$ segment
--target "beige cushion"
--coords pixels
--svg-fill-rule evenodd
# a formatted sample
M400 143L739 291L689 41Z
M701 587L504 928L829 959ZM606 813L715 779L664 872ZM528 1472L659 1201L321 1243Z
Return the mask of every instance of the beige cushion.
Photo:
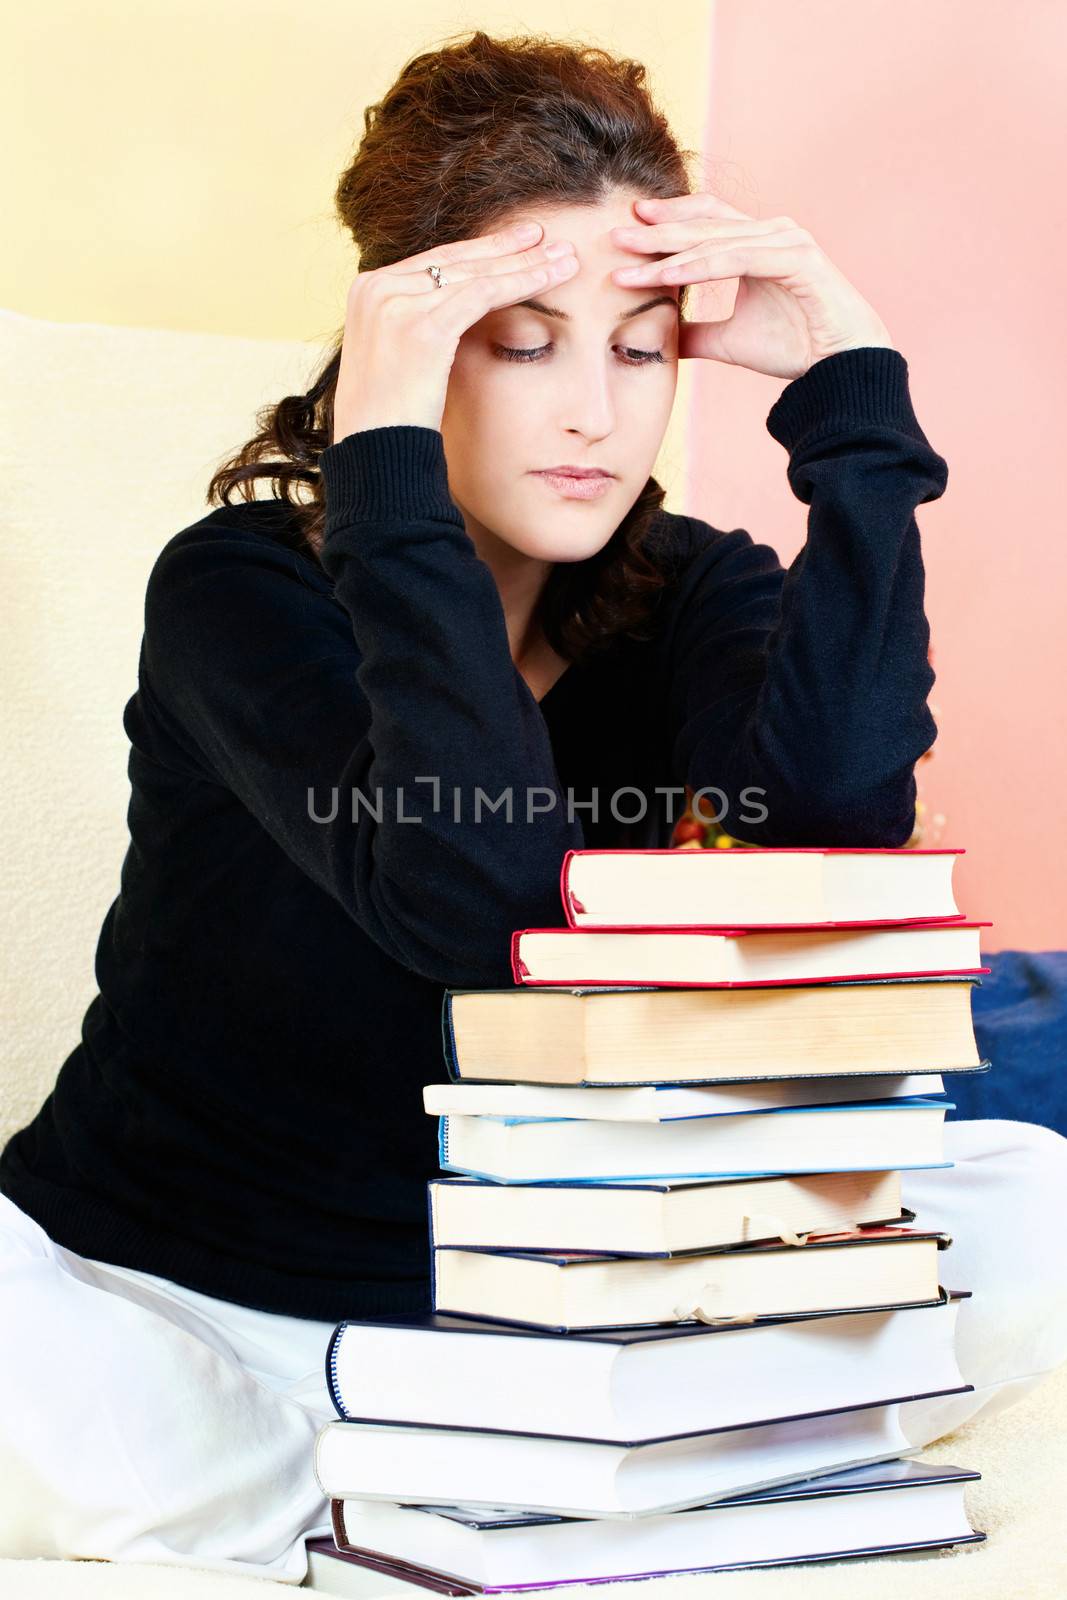
M0 309L2 558L0 750L5 777L0 838L0 868L6 924L0 1003L4 1032L0 1106L0 1143L35 1112L79 1034L83 1011L95 992L93 960L102 917L117 893L126 840L128 742L122 724L123 706L136 689L146 576L159 549L175 532L206 514L205 487L217 464L254 431L255 411L268 400L305 390L322 351L315 345L135 328L49 322Z

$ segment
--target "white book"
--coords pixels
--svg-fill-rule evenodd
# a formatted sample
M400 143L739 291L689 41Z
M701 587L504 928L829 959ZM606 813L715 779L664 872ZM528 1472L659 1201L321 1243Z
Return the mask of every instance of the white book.
M782 1419L768 1424L630 1445L539 1436L342 1421L326 1423L317 1434L313 1468L320 1490L329 1498L351 1498L552 1512L571 1517L618 1518L681 1510L748 1489L771 1486L805 1476L915 1453L899 1423L900 1402L919 1396L898 1396L846 1411Z
M442 1169L501 1182L697 1177L740 1177L778 1173L900 1169L944 1165L943 1124L950 1102L911 1101L815 1108L793 1108L748 1114L727 1114L641 1124L583 1119L543 1119L450 1115L439 1119L439 1163Z
M480 1588L500 1589L784 1564L981 1541L966 1513L965 1486L981 1477L975 1470L899 1458L733 1497L682 1512L620 1520L573 1519L510 1512L407 1505L350 1498L332 1502L336 1546L310 1555L311 1587L351 1596L370 1594L368 1574L336 1552L354 1546Z
M938 1252L951 1242L947 1235L902 1228L860 1230L844 1235L815 1235L799 1246L774 1242L665 1258L439 1248L433 1252L432 1304L436 1312L507 1320L562 1332L629 1325L787 1315L930 1301L940 1292Z
M489 1115L527 1117L576 1118L617 1121L655 1122L698 1116L804 1106L914 1098L931 1098L945 1093L943 1078L934 1072L885 1076L802 1078L736 1084L615 1087L464 1082L427 1084L423 1089L424 1110L431 1115Z
M735 1180L609 1183L500 1184L459 1177L431 1180L428 1187L432 1244L485 1248L594 1251L652 1256L703 1250L773 1238L791 1238L813 1231L838 1231L870 1223L914 1220L914 1213L902 1211L900 1173L867 1171L793 1175Z
M769 1320L747 1325L687 1324L560 1335L463 1318L428 1314L382 1319L345 1320L336 1327L325 1358L330 1395L340 1418L579 1437L621 1442L760 1423L785 1415L821 1412L869 1404L873 1390L894 1396L957 1390L964 1382L955 1355L954 1340L961 1292L931 1305Z

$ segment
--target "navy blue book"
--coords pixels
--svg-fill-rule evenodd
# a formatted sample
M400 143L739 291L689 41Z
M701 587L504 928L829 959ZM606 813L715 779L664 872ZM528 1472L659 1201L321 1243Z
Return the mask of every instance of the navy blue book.
M340 1420L627 1442L752 1424L925 1393L966 1389L955 1355L954 1338L959 1306L969 1292L942 1290L929 1304L762 1318L749 1324L694 1322L561 1333L466 1317L427 1314L341 1321L333 1331L326 1353L326 1383Z

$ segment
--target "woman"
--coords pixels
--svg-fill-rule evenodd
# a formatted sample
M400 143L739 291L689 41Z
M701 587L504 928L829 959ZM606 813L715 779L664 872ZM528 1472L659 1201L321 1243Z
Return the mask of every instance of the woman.
M321 1371L328 1336L339 1318L422 1309L429 1303L425 1185L438 1163L420 1089L441 1077L441 987L509 987L508 938L517 926L560 924L559 861L570 846L667 843L685 786L722 790L727 831L753 844L903 845L914 822L914 764L934 740L917 505L941 495L947 474L910 408L906 365L877 313L790 218L757 220L688 184L684 162L634 63L544 40L494 40L480 34L410 61L367 123L336 200L361 254L339 345L306 395L284 399L210 486L215 510L168 541L149 576L138 689L125 710L131 753L130 850L97 947L98 992L51 1097L2 1154L3 1324L17 1344L0 1419L5 1553L171 1561L300 1581L304 1535L329 1528L311 1468L314 1433L332 1413ZM989 1401L1015 1394L1067 1354L1052 1294L1029 1287L1064 1195L1063 1141L1046 1130L998 1122L950 1127L953 1171L907 1173L906 1197L925 1225L960 1227L952 1285L979 1290L961 1315L961 1360L976 1394L918 1406L909 1436L922 1443ZM810 518L807 547L788 572L746 533L663 512L652 472L684 357L725 361L788 380L767 421ZM738 304L725 324L680 320L686 285L739 277ZM1004 1213L1029 1224L992 1273L976 1244ZM268 478L274 499L229 498Z

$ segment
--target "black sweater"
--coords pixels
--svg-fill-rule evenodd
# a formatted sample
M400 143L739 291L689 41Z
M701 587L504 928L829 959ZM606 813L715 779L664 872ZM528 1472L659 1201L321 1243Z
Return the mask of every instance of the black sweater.
M766 426L788 452L789 484L809 510L807 543L786 573L771 548L693 517L658 513L652 545L670 577L657 612L657 635L571 665L538 704L512 661L500 596L449 495L441 433L403 424L353 434L322 453L327 519L321 566L289 545L291 509L277 500L217 509L169 539L149 575L137 691L128 702L130 843L96 951L97 993L45 1105L0 1155L0 1188L65 1247L251 1306L324 1320L425 1307L429 1299L426 1182L437 1170L435 1121L422 1111L421 1086L444 1078L440 1014L444 987L512 987L508 938L520 926L563 926L559 866L568 847L667 845L685 784L724 791L726 831L755 844L903 845L914 823L914 764L935 739L917 505L942 494L948 471L916 423L901 354L873 346L826 357L783 389Z

